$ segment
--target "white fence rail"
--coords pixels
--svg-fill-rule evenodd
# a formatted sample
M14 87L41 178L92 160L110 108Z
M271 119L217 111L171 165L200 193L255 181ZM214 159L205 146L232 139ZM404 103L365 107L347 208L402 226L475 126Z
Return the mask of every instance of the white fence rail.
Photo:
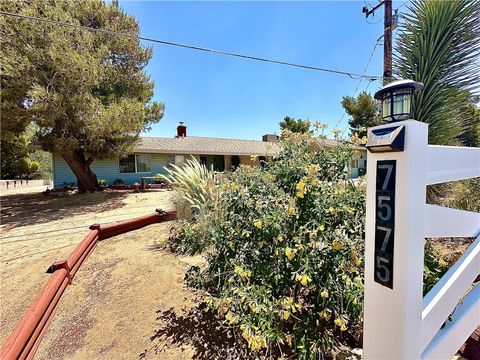
M367 198L365 264L364 359L450 359L480 323L480 285L472 287L472 283L480 273L480 221L480 214L437 206L425 204L427 185L480 176L480 148L433 146L427 143L428 125L412 120L369 128L367 183ZM424 298L423 295L424 237L478 237L475 241ZM393 151L387 152L396 135L404 138L395 140Z

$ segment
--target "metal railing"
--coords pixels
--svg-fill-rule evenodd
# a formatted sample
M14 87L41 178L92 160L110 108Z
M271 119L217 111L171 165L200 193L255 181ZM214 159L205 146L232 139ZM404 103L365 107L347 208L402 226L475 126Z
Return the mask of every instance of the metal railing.
M87 257L92 253L99 241L153 224L174 220L176 216L176 212L167 212L157 209L155 213L132 219L104 225L95 224L90 227L90 231L87 235L71 253L67 259L54 262L47 271L52 275L30 307L19 322L0 350L0 358L5 360L22 359L32 359L43 336L57 309L60 299L66 288L72 281L76 273Z

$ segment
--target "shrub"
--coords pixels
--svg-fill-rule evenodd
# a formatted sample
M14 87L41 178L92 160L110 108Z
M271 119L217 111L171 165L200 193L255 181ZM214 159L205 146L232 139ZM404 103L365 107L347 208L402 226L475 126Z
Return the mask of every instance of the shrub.
M276 159L266 161L264 168L242 166L235 172L225 176L218 186L220 194L212 209L199 213L195 230L190 226L184 227L181 244L195 243L202 244L198 248L206 249L207 267L202 270L194 266L187 274L187 283L206 290L206 302L225 318L225 322L239 331L251 350L262 352L274 351L278 354L295 352L298 358L319 358L341 342L355 342L360 332L363 291L362 262L364 227L364 189L347 180L352 151L348 146L342 146L329 150L322 149L311 135L293 134L286 132L281 153Z
M106 186L108 185L108 181L105 179L98 179L98 182L99 186Z
M164 183L164 181L162 177L162 174L158 174L154 175L153 179L153 183L156 184L160 184Z
M430 241L427 241L425 245L424 267L423 288L423 292L425 296L449 269L450 265L445 261L443 252L441 248L433 245Z
M463 210L478 212L480 212L480 178L475 178L462 181L458 181L451 184L451 189L443 204L447 206Z
M160 174L159 179L171 184L178 194L175 204L179 216L188 219L198 213L202 207L205 208L212 202L215 196L214 177L213 172L209 171L206 166L200 163L194 157L187 159L181 167L176 165L170 165L174 169L165 168L167 175Z
M125 183L125 181L119 178L117 180L116 178L113 182L113 185L124 185Z

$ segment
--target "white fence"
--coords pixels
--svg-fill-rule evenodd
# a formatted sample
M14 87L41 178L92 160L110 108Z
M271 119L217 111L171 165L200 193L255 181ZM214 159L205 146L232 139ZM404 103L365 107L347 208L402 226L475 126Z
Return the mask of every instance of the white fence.
M480 285L472 286L473 281L480 273L480 214L426 204L426 185L435 184L480 176L480 148L469 148L428 145L428 125L414 120L402 121L369 129L369 144L376 144L377 148L370 147L367 160L367 202L365 272L364 353L364 359L451 359L464 342L480 323ZM427 295L423 298L424 237L478 237L466 252L449 270ZM403 151L384 152L393 138L402 132L400 142ZM403 125L404 131L398 131Z
M0 180L0 190L5 190L21 188L36 186L44 186L42 185L48 186L53 184L52 180L48 179L38 180L16 179L13 179L9 180Z

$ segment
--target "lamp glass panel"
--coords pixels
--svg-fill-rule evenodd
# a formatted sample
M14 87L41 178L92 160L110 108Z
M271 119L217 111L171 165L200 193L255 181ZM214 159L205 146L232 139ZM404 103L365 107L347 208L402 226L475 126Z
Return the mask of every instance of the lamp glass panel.
M391 103L391 98L388 94L388 97L384 98L383 101L383 116L384 118L392 116L391 115L390 111L391 107L390 105Z
M394 93L393 98L394 98L393 109L393 116L394 116L396 120L402 120L406 119L410 116L411 98L411 94L409 93Z

